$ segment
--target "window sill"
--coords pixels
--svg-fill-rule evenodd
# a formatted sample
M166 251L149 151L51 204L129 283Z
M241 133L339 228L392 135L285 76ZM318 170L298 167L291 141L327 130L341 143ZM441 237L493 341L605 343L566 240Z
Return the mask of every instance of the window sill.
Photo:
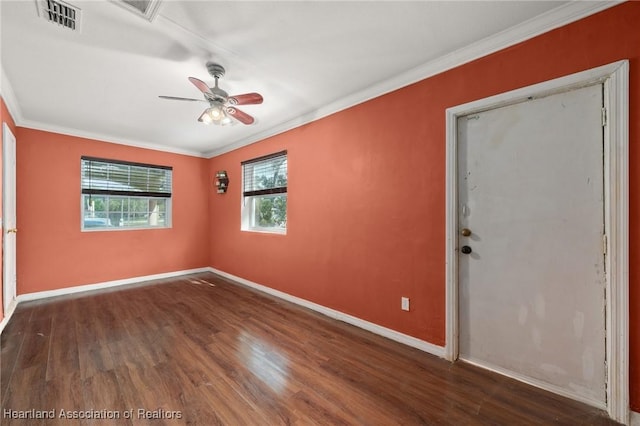
M243 232L247 232L264 234L285 235L287 234L287 229L285 228L241 228L242 233Z
M120 227L98 228L99 227L93 228L89 228L81 229L81 232L89 232L87 233L96 232L100 232L105 231L110 232L112 231L117 232L128 231L151 230L164 230L171 229L173 226L168 226L166 227Z

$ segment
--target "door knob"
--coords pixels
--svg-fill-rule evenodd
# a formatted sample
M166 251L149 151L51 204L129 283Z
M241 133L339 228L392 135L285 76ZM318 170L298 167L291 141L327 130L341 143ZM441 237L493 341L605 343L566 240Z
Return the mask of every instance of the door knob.
M461 231L461 235L467 237L471 235L472 234L471 230L467 228L463 228Z
M11 228L7 230L7 233L17 233L17 228Z
M464 254L468 254L472 253L472 251L471 247L465 245L461 247L461 252Z

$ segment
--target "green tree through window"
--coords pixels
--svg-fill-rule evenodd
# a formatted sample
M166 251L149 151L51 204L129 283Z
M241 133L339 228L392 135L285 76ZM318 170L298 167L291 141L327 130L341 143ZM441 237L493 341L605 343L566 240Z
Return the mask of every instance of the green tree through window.
M248 230L281 230L286 229L287 219L287 190L288 180L286 151L272 155L243 162L243 170L244 186L243 229Z

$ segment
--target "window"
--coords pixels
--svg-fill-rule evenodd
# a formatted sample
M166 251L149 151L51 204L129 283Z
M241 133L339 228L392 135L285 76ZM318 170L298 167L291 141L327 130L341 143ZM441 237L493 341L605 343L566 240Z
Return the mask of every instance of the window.
M82 230L105 230L151 228L169 228L171 224L172 168L170 167L86 157L81 157L81 198Z
M242 230L282 233L286 233L287 215L287 151L282 152L242 162L243 180Z

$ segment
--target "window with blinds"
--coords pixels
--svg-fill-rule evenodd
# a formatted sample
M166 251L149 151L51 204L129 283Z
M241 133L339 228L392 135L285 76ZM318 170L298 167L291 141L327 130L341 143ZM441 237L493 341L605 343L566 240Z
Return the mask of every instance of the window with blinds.
M172 187L172 167L88 157L82 156L81 161L81 176L82 230L98 229L155 228L170 227Z
M280 152L242 162L243 186L242 230L284 233L286 229L287 217L287 188L288 182L287 151Z

